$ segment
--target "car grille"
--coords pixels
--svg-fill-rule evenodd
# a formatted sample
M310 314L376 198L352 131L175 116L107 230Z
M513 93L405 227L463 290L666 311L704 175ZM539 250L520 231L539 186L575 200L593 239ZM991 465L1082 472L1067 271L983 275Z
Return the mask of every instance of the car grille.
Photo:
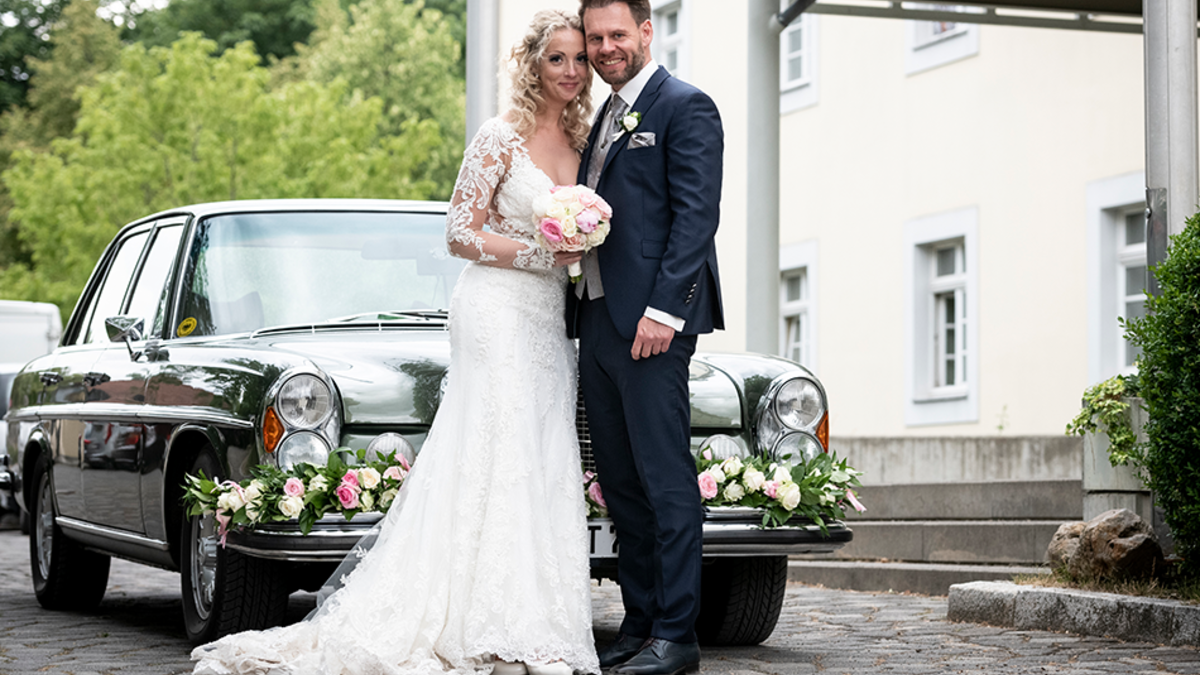
M577 404L576 425L582 463L584 471L595 471L595 463L592 451L592 446L585 409L582 391L580 388L577 398Z

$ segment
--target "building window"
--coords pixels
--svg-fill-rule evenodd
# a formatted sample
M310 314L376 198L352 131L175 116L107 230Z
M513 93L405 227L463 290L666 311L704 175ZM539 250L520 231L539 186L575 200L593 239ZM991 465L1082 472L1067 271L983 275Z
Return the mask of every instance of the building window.
M780 355L803 365L815 373L817 359L815 323L816 319L817 249L815 240L804 243L780 246Z
M817 102L817 54L816 41L818 16L803 13L781 32L780 59L781 115L813 105ZM785 0L784 7L789 3Z
M677 0L673 2L654 2L653 23L655 30L655 36L652 46L654 58L674 76L680 79L687 79L687 47L686 0Z
M943 17L933 21L906 20L906 43L905 66L906 74L914 74L975 55L979 50L979 29L977 24L948 20ZM914 9L932 10L951 13L972 13L983 10L956 5L924 4L913 4Z
M962 240L935 245L927 257L932 264L929 284L933 305L934 326L931 334L934 354L933 388L935 392L952 393L965 385L968 354L967 343L967 313L965 259Z
M1145 228L1145 210L1140 204L1119 215L1117 230L1117 261L1116 278L1118 286L1118 314L1124 321L1145 317L1145 294L1147 266ZM1124 329L1118 325L1120 343L1121 371L1129 373L1135 370L1136 361L1142 350L1124 338Z
M1096 383L1118 374L1134 373L1139 349L1126 340L1120 320L1144 316L1147 263L1145 225L1145 181L1142 171L1093 182L1087 186L1087 205L1088 375L1089 383Z
M905 224L906 287L905 302L906 332L906 385L905 418L908 425L950 424L978 421L978 282L975 246L978 216L976 209L972 208L916 219Z

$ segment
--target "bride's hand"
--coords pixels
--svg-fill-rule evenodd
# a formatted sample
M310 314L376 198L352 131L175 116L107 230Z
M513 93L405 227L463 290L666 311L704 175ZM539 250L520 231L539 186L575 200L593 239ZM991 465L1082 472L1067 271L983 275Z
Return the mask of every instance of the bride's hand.
M563 267L571 264L580 262L584 253L581 252L555 252L555 267Z

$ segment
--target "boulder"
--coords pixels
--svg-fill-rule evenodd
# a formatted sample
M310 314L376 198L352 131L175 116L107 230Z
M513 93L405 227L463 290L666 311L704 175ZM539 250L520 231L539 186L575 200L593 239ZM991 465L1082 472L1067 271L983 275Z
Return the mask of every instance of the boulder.
M1151 526L1135 513L1126 509L1114 509L1100 514L1082 527L1075 550L1066 560L1067 567L1071 574L1080 578L1108 578L1113 579L1150 577L1163 570L1164 560L1162 552Z
M1055 533L1047 551L1047 557L1051 567L1055 569L1067 566L1071 558L1078 549L1080 537L1086 525L1084 521L1062 523Z

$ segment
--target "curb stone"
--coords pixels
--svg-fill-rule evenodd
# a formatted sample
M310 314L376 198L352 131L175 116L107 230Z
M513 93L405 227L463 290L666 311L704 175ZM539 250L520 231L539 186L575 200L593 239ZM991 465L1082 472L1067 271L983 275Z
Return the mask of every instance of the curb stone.
M1178 646L1200 646L1200 606L1177 601L1066 589L1022 586L1011 582L980 581L951 585L949 594L947 619L1012 627L1022 630L1049 630L1110 637L1131 641L1141 641Z

